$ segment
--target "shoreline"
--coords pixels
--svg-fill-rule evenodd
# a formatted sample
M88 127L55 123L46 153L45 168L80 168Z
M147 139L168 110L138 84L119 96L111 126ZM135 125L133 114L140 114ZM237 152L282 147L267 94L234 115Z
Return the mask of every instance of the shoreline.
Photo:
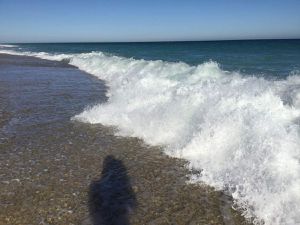
M140 139L115 136L113 129L98 125L93 125L70 121L70 115L80 111L89 104L95 104L100 98L103 103L106 99L105 94L105 83L95 78L91 75L84 77L86 73L73 66L26 56L16 56L5 54L0 54L0 67L4 68L0 77L0 83L9 90L0 94L1 103L0 108L0 131L4 132L4 137L0 143L0 147L4 149L1 156L1 208L0 223L17 224L90 224L87 199L89 184L101 176L103 160L107 155L112 155L123 163L127 170L131 185L137 200L137 206L130 214L130 224L236 224L246 224L240 214L231 209L232 200L223 193L205 185L186 184L189 171L185 168L186 161L166 156L159 147L151 147L144 144ZM25 85L36 86L37 90L28 89L32 97L29 106L15 110L16 105L12 104L10 95L20 97L25 94L14 84L15 80L5 80L5 68L8 74L18 70L19 75L24 81ZM56 77L57 81L52 77L43 71L51 73L75 75L70 85L70 77L64 78ZM12 128L8 128L16 117L33 118L32 120L21 122ZM26 76L22 76L22 70L33 74L30 81ZM37 103L35 97L44 94L50 94ZM81 79L91 86L81 87L82 82L77 79ZM72 92L75 87L79 89L83 88L85 92ZM47 112L47 116L36 122L35 117L42 117ZM60 87L62 81L68 87L68 91L64 91L65 86ZM45 108L34 108L41 103L45 104ZM51 87L50 93L45 93L45 87ZM39 83L45 86L39 88ZM73 109L75 103L77 109ZM42 78L39 73L44 74ZM97 80L98 84L93 83Z

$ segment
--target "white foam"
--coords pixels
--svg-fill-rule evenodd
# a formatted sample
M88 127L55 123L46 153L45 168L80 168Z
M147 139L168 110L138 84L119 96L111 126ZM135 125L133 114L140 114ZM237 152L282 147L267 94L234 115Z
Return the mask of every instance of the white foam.
M167 154L188 160L191 168L202 170L202 176L192 177L194 182L203 181L217 188L225 189L231 192L237 206L247 218L254 218L254 224L279 225L291 225L300 224L300 137L300 78L299 74L295 74L284 80L272 81L251 76L243 76L237 73L227 72L221 69L217 63L209 62L196 66L191 66L184 63L171 63L160 61L145 61L106 55L102 53L94 53L67 55L50 55L46 53L27 53L25 54L53 60L69 59L71 64L106 81L109 86L109 99L107 103L89 108L73 118L81 121L119 127L119 135L139 137L153 145L163 145Z
M17 45L1 44L0 43L0 47L10 48L17 47Z

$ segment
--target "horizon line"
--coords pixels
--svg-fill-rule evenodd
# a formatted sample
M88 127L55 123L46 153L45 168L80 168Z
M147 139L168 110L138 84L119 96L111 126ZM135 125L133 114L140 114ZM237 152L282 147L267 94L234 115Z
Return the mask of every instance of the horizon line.
M1 42L0 44L67 44L86 43L101 43L105 44L114 43L161 43L180 42L216 42L235 41L254 41L273 40L300 40L300 37L296 38L263 38L243 39L221 39L201 40L171 40L151 41L81 41L71 41L69 42L65 41L45 42Z

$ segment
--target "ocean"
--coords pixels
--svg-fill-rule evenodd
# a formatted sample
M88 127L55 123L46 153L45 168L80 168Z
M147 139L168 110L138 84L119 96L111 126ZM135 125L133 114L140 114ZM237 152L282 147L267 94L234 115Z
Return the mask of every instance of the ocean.
M200 171L189 178L192 183L204 183L230 194L234 200L234 206L241 211L246 218L252 219L255 224L275 225L284 224L292 225L300 224L300 68L300 40L254 40L248 41L169 42L143 43L76 43L0 45L0 53L37 57L72 65L104 81L108 88L107 95L108 101L86 106L79 114L70 116L70 120L116 128L114 135L139 138L149 145L162 147L165 155L186 160L188 169ZM68 79L64 76L64 82Z

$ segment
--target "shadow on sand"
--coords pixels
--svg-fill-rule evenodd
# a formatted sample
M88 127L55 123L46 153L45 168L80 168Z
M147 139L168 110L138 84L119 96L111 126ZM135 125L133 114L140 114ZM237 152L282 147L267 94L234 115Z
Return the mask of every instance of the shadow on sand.
M130 184L129 178L127 174L127 171L121 160L116 159L110 155L105 158L103 162L103 168L101 178L91 183L89 191L89 210L91 218L93 225L129 225L129 213L133 210L136 205L136 200L135 195Z

